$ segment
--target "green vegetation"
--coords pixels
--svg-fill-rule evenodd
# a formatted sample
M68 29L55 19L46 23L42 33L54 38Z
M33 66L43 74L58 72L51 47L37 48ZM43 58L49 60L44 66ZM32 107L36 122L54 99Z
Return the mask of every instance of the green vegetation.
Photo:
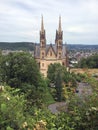
M65 67L63 67L59 64L51 64L49 67L48 73L48 77L47 79L43 77L42 76L39 71L37 64L31 55L27 53L23 52L21 53L12 53L6 56L2 56L1 52L0 55L0 130L97 130L98 128L98 93L97 95L98 89L98 81L94 78L89 77L86 73L84 75L80 74L77 75L73 73L67 72ZM89 95L82 98L75 94L73 90L77 87L76 81L80 82L84 81L89 83L93 88L92 95ZM67 109L65 111L65 107L61 108L61 112L57 114L53 114L48 110L47 106L51 103L55 102L56 100L59 101L66 101L67 105Z
M52 95L54 95L54 99L58 98L57 99L57 101L61 101L66 100L67 96L68 98L68 93L71 93L72 91L72 94L77 86L76 83L76 75L73 73L68 72L65 67L57 63L49 65L48 74L48 76L47 76L50 82L50 84L51 86L51 84L55 86L54 87L50 86L51 89L52 93L53 91ZM54 94L55 91L55 96Z
M41 75L39 71L39 69L36 62L30 54L25 52L22 52L18 53L10 53L10 54L6 56L1 56L3 57L1 63L1 78L2 84L6 84L14 88L19 88L21 93L25 94L25 96L28 101L28 106L36 104L37 106L41 106L42 102L46 100L46 102L49 101L47 98L51 98L52 101L52 98L50 94L47 92L49 91L47 85L46 81ZM45 95L46 97L46 98L44 97ZM44 95L42 94L45 93Z
M30 51L34 51L34 43L30 42L10 42L12 43L8 42L0 42L0 49L3 50L23 50L27 51L25 50Z
M3 50L32 50L30 51L34 50L34 44L36 43L32 42L0 42L0 49ZM76 44L78 45L72 44L67 44L68 49L71 51L82 51L80 50L85 51L89 51L94 50L92 51L96 50L94 51L98 50L98 45L80 45ZM37 42L36 44L38 44Z
M98 68L98 54L91 56L90 57L81 59L79 63L78 62L78 67L81 68Z
M39 85L40 75L39 70L35 61L30 54L23 52L21 53L10 53L9 55L5 56L4 55L1 63L2 74L2 78L3 82L5 82L12 87L17 87L15 88L22 86L23 83L32 84L36 87L40 86Z

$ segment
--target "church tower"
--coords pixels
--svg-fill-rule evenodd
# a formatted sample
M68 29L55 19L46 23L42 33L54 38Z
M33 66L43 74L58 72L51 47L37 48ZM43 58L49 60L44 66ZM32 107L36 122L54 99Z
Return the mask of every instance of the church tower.
M61 25L61 16L59 16L59 22L58 29L56 31L55 44L50 44L50 45L48 44L47 46L46 41L46 33L44 28L43 15L41 18L41 22L40 37L40 44L36 44L35 47L35 49L34 56L39 66L41 74L45 77L47 77L47 74L48 68L50 64L59 63L64 66L67 67L68 63L68 61L66 47L67 46L63 45L63 33Z
M44 58L46 54L45 55L46 45L46 39L44 26L43 19L43 15L41 21L41 25L40 38L40 59L44 59Z
M56 36L55 41L57 52L57 58L60 59L62 58L62 53L63 39L63 32L61 26L61 16L59 16L59 26L57 31L56 29Z

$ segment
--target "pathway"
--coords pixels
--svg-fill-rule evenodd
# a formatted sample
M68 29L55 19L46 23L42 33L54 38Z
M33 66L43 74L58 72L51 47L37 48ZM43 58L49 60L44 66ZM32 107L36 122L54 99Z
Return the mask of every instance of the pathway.
M87 83L81 82L82 83L78 83L77 93L75 93L79 95L79 97L85 98L85 96L88 96L92 94L92 90L91 86ZM59 113L61 112L56 109L59 107L66 107L67 102L66 104L66 102L57 102L53 104L50 104L48 107L48 109L54 114Z
M91 86L87 83L81 82L82 83L78 83L78 86L77 91L78 89L77 93L80 97L83 96L81 97L85 96L88 96L92 94L92 90Z
M58 113L60 112L56 109L59 107L63 107L66 106L66 102L57 102L53 104L50 104L48 107L48 109L54 114Z

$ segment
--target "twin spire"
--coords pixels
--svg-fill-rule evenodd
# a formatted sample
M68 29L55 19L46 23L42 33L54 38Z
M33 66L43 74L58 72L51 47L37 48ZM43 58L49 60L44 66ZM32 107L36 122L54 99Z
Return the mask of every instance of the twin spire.
M42 16L41 27L41 31L44 32L44 27L43 18L43 14Z
M61 32L62 31L61 24L61 16L59 16L59 24L58 31ZM41 31L44 32L44 25L43 20L43 16L42 14L41 26Z
M58 31L61 32L62 31L61 26L61 16L59 16L59 26Z

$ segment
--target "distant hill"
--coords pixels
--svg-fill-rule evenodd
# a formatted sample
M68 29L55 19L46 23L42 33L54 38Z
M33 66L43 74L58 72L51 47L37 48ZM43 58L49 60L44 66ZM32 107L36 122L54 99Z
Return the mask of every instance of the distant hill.
M68 44L68 49L71 50L98 50L98 45L87 45L75 44Z
M0 49L3 50L26 50L30 51L28 50L33 51L34 49L35 43L29 42L10 42L12 43L8 42L0 42Z
M36 44L38 43L28 42L0 42L0 49L3 50L22 50L33 51L34 50L35 44ZM82 50L86 49L91 50L98 50L98 45L86 45L72 44L68 44L67 47L69 50Z

